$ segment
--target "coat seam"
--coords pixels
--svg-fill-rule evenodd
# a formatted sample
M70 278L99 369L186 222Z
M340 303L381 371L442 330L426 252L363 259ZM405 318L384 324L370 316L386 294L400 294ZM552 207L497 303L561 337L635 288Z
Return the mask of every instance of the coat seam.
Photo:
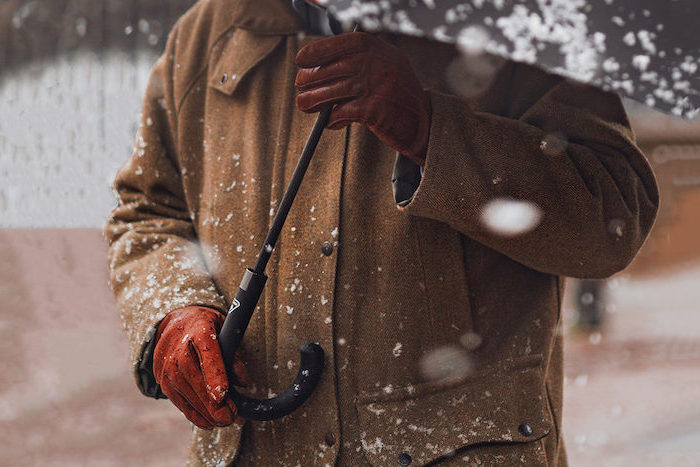
M271 262L272 271L269 275L267 290L275 292L266 295L264 303L271 302L270 317L274 317L274 326L269 321L267 311L262 322L263 335L268 337L268 330L273 337L272 345L265 344L265 360L266 364L278 365L279 356L279 320L276 313L280 304L280 272L281 260L279 252ZM294 99L288 89L282 96L280 105L279 122L276 133L276 139L274 151L272 183L275 184L274 175L275 160L280 164L279 176L280 185L277 189L279 194L274 198L279 198L280 204L286 189L287 157L289 150L289 141L284 138L284 134L292 128L293 122L293 112L294 106L286 106L286 110L289 110L289 114L285 114L285 104ZM278 445L279 436L278 427L271 423L270 428L271 439L267 441L274 447ZM268 387L273 383L277 385L281 384L279 373L273 377L266 375ZM275 247L279 251L284 251L284 239L280 234ZM284 79L292 79L290 71L290 65L287 61L284 68ZM285 60L289 50L289 40L284 45ZM268 232L274 221L274 217L269 217L268 222ZM268 205L272 203L273 189L269 191ZM274 356L269 355L268 349L272 349ZM282 151L281 144L285 145Z
M334 387L336 418L336 426L340 435L333 465L337 467L339 459L342 459L341 455L341 451L348 448L343 446L344 441L343 436L343 420L341 420L340 375L338 371L338 362L336 348L336 326L337 322L336 315L337 294L338 286L338 272L340 260L340 253L341 243L339 240L335 261L333 285L333 304L331 313L333 318L332 322L331 339L331 348L333 352ZM343 201L344 182L350 145L350 140L351 124L346 127L345 143L339 187L338 204L339 202L338 217L338 229L340 229L343 221L342 209ZM354 335L353 330L353 322L351 319L348 324L348 332L350 336ZM359 424L359 414L355 413L356 410L350 412L355 414L355 418L354 422ZM351 351L348 358L352 358ZM356 401L356 394L352 399Z
M546 363L546 369L549 370L551 362L552 353L556 345L557 335L559 328L561 324L561 311L563 298L561 293L562 285L562 280L561 276L554 276L555 281L555 285L557 304L557 313L555 322L554 333L551 337L547 354ZM548 379L548 371L544 376Z
M414 236L416 243L418 255L421 267L420 270L422 275L423 283L422 294L424 298L424 305L426 308L426 312L429 318L431 334L435 331L435 324L433 314L433 310L431 310L431 302L428 290L427 274L423 252L423 244L420 238L419 231L421 228L421 220L413 216L409 216L410 223L414 225ZM435 336L433 334L430 339L435 343Z
M545 442L546 436L541 438L537 441L539 441L542 454L542 460L544 461L543 465L546 467L549 467L549 461L547 457L547 453L546 444Z
M557 421L554 411L549 388L549 384L545 382L545 390L547 398L547 407L551 417L554 429L555 440L556 442L556 446L559 447L560 443L560 428Z

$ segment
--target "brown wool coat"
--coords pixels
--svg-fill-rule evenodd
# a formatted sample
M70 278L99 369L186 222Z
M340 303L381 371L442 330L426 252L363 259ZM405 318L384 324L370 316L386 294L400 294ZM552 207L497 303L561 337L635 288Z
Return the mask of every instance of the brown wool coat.
M241 465L397 465L402 452L417 466L436 461L441 465L567 465L562 438L562 345L560 311L564 276L602 279L624 268L640 248L655 218L659 198L654 178L636 144L619 96L504 61L485 92L472 99L456 97L446 83L444 71L456 56L453 47L419 39L386 35L385 39L404 49L432 98L433 117L424 175L412 200L401 207L392 193L392 175L398 155L360 124L324 134L267 270L270 279L242 344L254 387L243 392L260 398L284 391L296 374L301 344L318 341L326 351L326 369L316 392L300 410L280 420L205 431L194 428L190 462L198 465ZM313 38L298 34L302 27L286 0L202 0L178 22L150 78L134 154L114 180L121 201L106 225L113 287L130 340L137 382L144 393L156 394L144 352L159 320L175 308L199 303L226 311L246 267L252 267L315 118L294 108L295 53ZM479 213L486 202L501 196L532 201L543 210L542 222L528 234L505 238L485 228ZM478 333L483 344L471 353L473 370L463 378L426 383L418 365L425 353L447 346L458 350L461 336ZM542 151L542 141L554 133L569 140L556 151ZM330 257L321 252L324 241L335 245Z

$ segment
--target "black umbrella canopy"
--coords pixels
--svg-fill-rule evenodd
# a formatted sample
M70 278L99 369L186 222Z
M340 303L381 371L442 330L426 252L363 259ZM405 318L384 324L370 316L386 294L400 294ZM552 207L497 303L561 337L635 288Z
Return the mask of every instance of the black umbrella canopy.
M700 0L504 0L324 0L324 4L341 22L360 22L365 30L374 31L379 30L426 37L439 41L458 44L467 54L475 55L484 52L523 62L536 64L549 71L614 91L666 113L691 119L700 114L700 34L696 23L700 17Z

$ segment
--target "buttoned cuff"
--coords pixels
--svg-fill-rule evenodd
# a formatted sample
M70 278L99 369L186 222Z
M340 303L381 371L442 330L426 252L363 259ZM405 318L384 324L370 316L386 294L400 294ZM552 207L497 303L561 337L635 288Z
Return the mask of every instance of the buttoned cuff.
M397 203L397 208L409 215L434 219L452 225L464 225L465 220L474 221L463 217L466 212L475 217L479 211L475 208L483 196L488 195L477 190L471 190L466 187L480 187L478 178L477 161L468 156L473 150L471 138L476 121L468 104L458 97L434 91L428 91L431 97L432 115L429 141L422 173L416 188L410 197L406 197L402 203Z

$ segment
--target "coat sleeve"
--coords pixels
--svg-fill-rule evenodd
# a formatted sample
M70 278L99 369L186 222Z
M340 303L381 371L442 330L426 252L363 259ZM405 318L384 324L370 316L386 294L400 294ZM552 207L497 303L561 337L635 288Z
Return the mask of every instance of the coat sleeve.
M153 397L164 397L152 374L152 339L158 324L170 311L190 305L208 306L225 313L225 304L206 268L186 201L176 154L177 134L173 85L173 60L178 33L176 28L169 37L165 51L152 70L145 95L140 126L136 138L133 154L116 175L113 186L118 198L118 204L105 224L103 230L109 246L108 252L110 281L130 343L131 358L138 387L146 395Z
M605 278L621 270L632 261L652 227L658 207L658 190L654 176L644 156L636 145L626 112L619 96L588 85L572 82L527 65L511 64L506 88L498 91L503 97L501 113L476 112L459 97L430 91L433 113L429 143L423 174L413 196L396 197L398 209L410 215L426 217L446 223L463 234L533 269L551 274L583 278ZM495 199L520 200L535 204L542 216L536 228L518 236L503 236L488 228L483 221L483 211L488 202Z

